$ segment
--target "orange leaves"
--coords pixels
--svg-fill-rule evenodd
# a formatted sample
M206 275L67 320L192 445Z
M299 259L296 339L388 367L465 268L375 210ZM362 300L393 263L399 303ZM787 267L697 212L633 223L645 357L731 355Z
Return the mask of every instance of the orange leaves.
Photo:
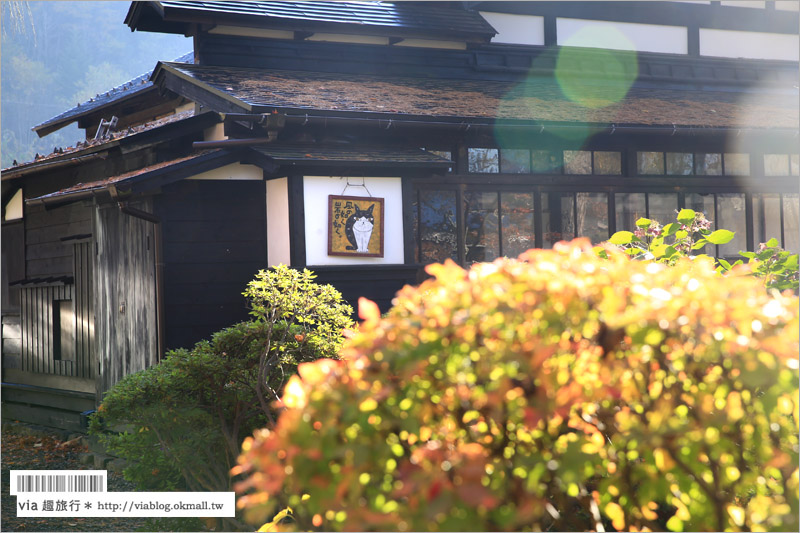
M365 321L376 321L380 319L380 311L376 303L364 297L360 297L358 301L359 311L359 318Z
M686 527L735 528L740 515L720 525L704 487L722 486L726 505L751 488L765 506L747 512L746 522L790 529L789 513L775 510L783 482L797 462L797 299L766 294L757 280L740 276L718 277L710 262L680 262L670 269L633 261L609 249L609 260L596 259L587 242L573 242L465 270L451 262L426 268L435 279L399 291L394 308L383 318L374 302L361 300L359 313L366 322L345 344L342 361L323 360L298 366L299 376L286 383L283 411L275 430L246 445L240 472L257 471L247 485L269 495L264 504L278 506L278 495L311 493L314 507L296 511L298 529L394 528L402 521L407 529L594 529L603 514L618 531ZM585 505L590 487L597 487L592 513L573 513L573 505ZM666 503L679 510L673 518L653 502ZM757 487L744 486L760 476L766 481Z

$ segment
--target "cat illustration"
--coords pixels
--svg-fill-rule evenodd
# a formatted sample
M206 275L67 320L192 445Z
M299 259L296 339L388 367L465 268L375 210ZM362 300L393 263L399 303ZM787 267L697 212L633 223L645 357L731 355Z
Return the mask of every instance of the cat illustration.
M346 219L345 232L347 238L351 245L346 247L346 250L355 250L359 253L368 253L368 247L374 225L373 208L375 204L371 204L367 210L362 210L357 206L355 206L355 212Z

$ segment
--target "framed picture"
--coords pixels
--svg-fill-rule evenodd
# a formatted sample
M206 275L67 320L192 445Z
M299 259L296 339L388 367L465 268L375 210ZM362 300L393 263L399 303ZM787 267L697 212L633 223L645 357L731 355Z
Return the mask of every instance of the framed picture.
M384 198L340 196L329 195L328 230L328 255L335 256L374 257L384 257Z

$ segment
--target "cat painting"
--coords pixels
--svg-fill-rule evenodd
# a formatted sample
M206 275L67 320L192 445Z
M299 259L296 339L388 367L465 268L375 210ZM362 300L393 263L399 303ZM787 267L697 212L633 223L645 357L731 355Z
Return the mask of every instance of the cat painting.
M363 210L355 205L355 212L347 218L345 226L345 234L351 245L346 247L346 250L354 250L358 253L369 253L368 248L374 225L373 209L375 204L371 204L367 209Z

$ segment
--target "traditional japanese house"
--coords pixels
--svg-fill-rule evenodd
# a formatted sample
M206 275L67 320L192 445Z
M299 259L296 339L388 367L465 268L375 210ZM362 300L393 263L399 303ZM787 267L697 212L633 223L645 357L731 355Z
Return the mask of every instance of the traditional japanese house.
M80 427L80 412L92 409L100 395L124 375L157 362L166 349L186 346L248 316L241 290L258 269L281 263L316 271L319 281L334 284L352 304L365 295L386 310L399 287L421 280L423 264L451 259L466 265L583 235L598 243L643 216L667 222L683 206L705 212L716 226L736 231L734 241L705 251L722 258L776 236L787 250L799 251L798 15L796 2L164 2L133 2L125 22L132 30L177 33L193 38L193 59L158 63L151 74L33 128L42 136L74 121L87 131L84 145L3 170L3 415L64 427Z

